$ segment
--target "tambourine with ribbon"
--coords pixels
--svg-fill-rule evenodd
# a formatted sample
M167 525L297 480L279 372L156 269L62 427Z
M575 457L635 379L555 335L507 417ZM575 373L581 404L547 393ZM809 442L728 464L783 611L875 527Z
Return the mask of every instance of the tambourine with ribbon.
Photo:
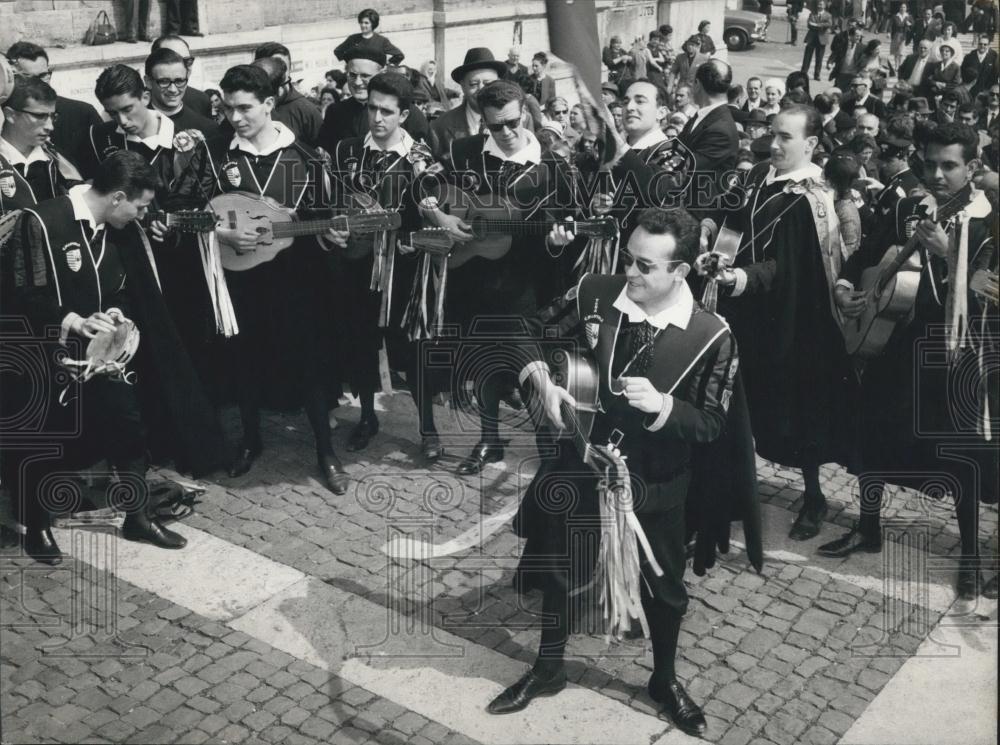
M140 333L134 322L121 315L109 313L115 321L115 331L102 331L89 341L84 360L61 359L61 364L73 372L75 380L85 382L96 376L101 375L131 383L129 376L135 376L125 369L134 356L139 345Z

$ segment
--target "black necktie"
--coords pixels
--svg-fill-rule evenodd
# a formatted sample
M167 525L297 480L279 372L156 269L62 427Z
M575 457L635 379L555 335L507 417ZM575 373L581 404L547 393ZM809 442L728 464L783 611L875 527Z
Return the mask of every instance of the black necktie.
M508 190L512 181L520 171L522 166L513 161L507 160L501 163L498 178L498 191L503 194Z
M654 328L648 321L644 320L638 323L629 323L627 329L629 336L629 355L626 364L628 368L619 373L628 376L644 376L651 366L653 353L653 343L656 333Z

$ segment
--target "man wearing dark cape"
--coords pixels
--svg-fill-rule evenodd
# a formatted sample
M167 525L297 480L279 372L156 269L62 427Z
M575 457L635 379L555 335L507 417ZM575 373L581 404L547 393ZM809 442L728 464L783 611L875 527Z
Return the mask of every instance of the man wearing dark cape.
M704 732L705 717L674 677L674 658L687 596L683 581L686 542L685 503L690 499L696 446L716 441L727 428L738 364L735 343L724 320L697 305L685 280L698 249L698 223L684 211L652 208L641 214L623 256L626 275L586 275L574 289L529 322L534 338L560 340L547 350L539 344L514 345L512 360L521 367L520 380L531 380L547 415L558 426L572 424L562 418L565 404L579 412L592 401L575 402L569 393L552 382L545 352L574 353L574 343L593 354L599 373L599 404L589 442L616 442L628 464L640 545L646 539L650 549L636 549L634 558L638 584L630 616L647 623L655 662L648 692L689 735ZM558 441L555 457L546 457L526 493L516 520L516 532L528 539L517 576L521 587L536 586L544 591L543 611L558 622L542 630L538 659L530 672L489 704L490 713L502 714L523 709L537 696L557 693L565 684L563 657L571 626L570 591L589 582L596 563L601 577L612 569L598 553L601 512L596 473L590 472L571 442ZM549 239L555 245L572 241L573 235L557 225ZM753 469L732 481L753 486ZM608 593L617 597L624 587L612 580ZM715 536L711 519L703 519L711 541ZM613 619L612 631L622 629L621 616ZM698 495L710 495L713 490L698 489Z
M795 105L782 110L773 123L772 160L754 167L747 178L742 207L702 222L713 231L719 223L742 234L735 267L722 272L719 310L730 322L739 344L757 454L785 466L801 469L805 485L803 504L789 534L795 541L815 537L828 508L819 483L819 465L830 462L846 463L850 430L842 415L850 401L850 368L831 293L842 260L839 229L831 193L822 180L822 171L810 161L822 131L822 119L814 108Z
M86 467L97 458L107 458L133 502L118 505L127 511L123 536L167 548L182 548L186 541L150 516L145 490L147 425L170 450L179 469L203 475L223 463L226 454L220 429L164 305L147 241L135 219L141 218L158 182L154 170L136 153L123 153L110 157L95 175L94 186L79 185L66 195L25 210L6 250L13 273L12 290L3 300L5 343L14 348L23 340L26 350L48 339L47 353L35 358L34 379L25 374L4 389L5 412L22 411L41 390L45 395L40 421L4 416L10 427L3 433L5 445L19 445L15 501L26 529L25 551L41 561L57 565L62 557L50 531L50 511L57 511L56 496L45 489L46 477L56 469ZM134 388L129 377L97 375L88 380L72 378L61 358L83 359L87 342L101 332L111 331L124 319L131 319L140 331ZM43 458L57 452L59 460Z

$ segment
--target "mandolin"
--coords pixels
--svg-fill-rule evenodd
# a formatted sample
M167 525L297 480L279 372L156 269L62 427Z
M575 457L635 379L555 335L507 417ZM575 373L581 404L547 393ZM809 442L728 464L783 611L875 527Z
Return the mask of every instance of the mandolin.
M359 234L398 229L402 221L398 212L378 209L355 209L321 219L298 220L291 209L282 206L273 199L244 192L227 192L214 197L208 205L215 215L216 228L241 231L248 230L256 232L258 236L256 247L250 250L236 248L220 240L220 255L222 266L229 271L245 271L272 260L282 251L291 246L296 238L303 236L320 235L331 229Z
M544 236L552 229L552 222L539 219L526 219L521 210L509 202L495 196L486 196L471 194L449 185L438 196L438 202L443 211L460 218L470 226L474 237L465 243L456 241L448 259L449 268L458 267L475 258L495 261L509 253L514 237ZM566 221L562 224L575 234L611 240L617 233L617 225L612 217ZM483 199L489 199L496 204L484 205Z
M908 318L914 307L923 267L909 261L920 246L915 234L902 246L893 246L888 249L879 264L863 271L858 289L866 294L867 303L862 314L855 319L845 319L842 327L847 353L861 359L869 359L881 354L896 328ZM967 206L972 198L970 184L936 209L935 221L944 225Z
M148 211L140 223L143 228L149 228L153 222L158 221L166 225L168 229L180 232L193 233L211 232L216 226L216 216L213 212L205 210L190 210L167 213L162 211Z

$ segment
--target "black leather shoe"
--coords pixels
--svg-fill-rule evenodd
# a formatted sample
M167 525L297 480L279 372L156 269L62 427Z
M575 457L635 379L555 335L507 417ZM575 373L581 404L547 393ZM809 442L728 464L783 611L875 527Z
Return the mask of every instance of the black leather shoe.
M973 600L977 598L981 587L984 587L981 574L978 569L970 568L960 568L957 583L957 590L958 598L962 600Z
M818 554L825 557L842 558L858 551L862 551L870 553L877 553L882 551L882 541L881 536L874 538L867 536L856 527L840 538L822 545L817 550Z
M437 461L445 452L438 435L430 435L422 437L421 448L421 452L424 459L428 461Z
M651 698L656 702L662 704L676 726L688 735L699 737L704 734L707 725L703 712L688 695L679 682L675 678L664 685L659 685L651 678L648 685L648 691Z
M456 469L456 473L460 475L472 475L480 473L487 464L502 461L504 457L504 449L502 445L486 443L481 441L474 448L468 457L462 461Z
M62 563L62 554L49 528L28 530L23 540L24 552L34 560L52 566L56 566Z
M164 549L181 549L187 545L187 539L181 535L164 527L156 518L151 519L142 512L127 514L122 530L122 537L128 541L146 542Z
M1000 575L995 574L983 587L982 592L983 596L989 599L998 599L998 580L1000 580Z
M796 540L807 540L817 536L828 509L825 499L821 506L816 508L805 505L801 508L795 521L789 533L789 538Z
M541 678L533 670L529 670L519 681L505 690L488 705L487 710L490 714L497 715L511 713L524 710L534 698L556 695L566 687L566 679L565 670L561 671L551 678Z
M321 455L318 459L318 466L323 483L328 490L337 495L342 495L346 493L350 482L350 478L344 470L342 465L339 460L335 455Z
M352 452L364 450L368 445L370 441L379 430L379 423L376 417L361 419L353 430L345 446L347 450Z
M250 470L254 462L261 453L261 447L249 446L245 444L241 444L237 454L229 467L229 477L238 477L243 475Z

